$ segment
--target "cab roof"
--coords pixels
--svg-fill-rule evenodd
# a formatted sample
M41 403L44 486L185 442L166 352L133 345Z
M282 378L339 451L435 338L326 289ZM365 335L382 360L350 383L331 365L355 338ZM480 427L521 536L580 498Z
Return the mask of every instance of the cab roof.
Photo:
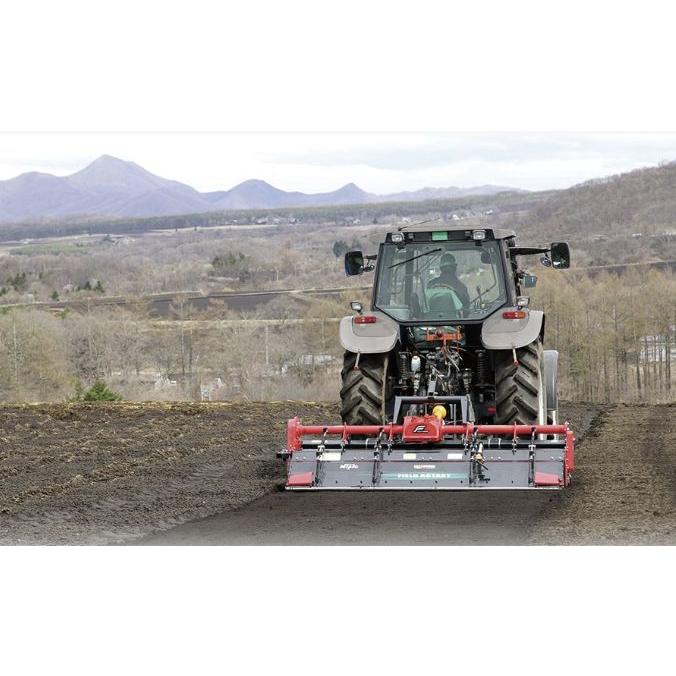
M510 229L506 229L486 227L472 227L446 224L442 223L421 223L408 226L404 225L401 229L388 234L386 241L391 241L391 234L402 233L407 240L412 239L419 239L419 237L405 237L409 233L426 233L449 232L449 239L457 240L466 239L472 239L472 232L478 230L483 230L486 234L486 239L492 239L496 240L516 237L516 233Z

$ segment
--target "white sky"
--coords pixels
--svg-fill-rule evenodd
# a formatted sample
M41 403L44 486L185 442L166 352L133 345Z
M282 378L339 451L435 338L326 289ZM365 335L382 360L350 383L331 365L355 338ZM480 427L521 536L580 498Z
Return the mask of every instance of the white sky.
M367 191L381 193L454 185L465 187L489 183L534 190L569 186L581 181L676 159L676 134L640 133L613 134L549 133L251 133L0 133L0 181L27 171L40 171L63 175L75 172L104 153L136 162L153 173L187 183L201 191L225 189L251 177L265 180L282 189L312 192L333 190L351 181Z

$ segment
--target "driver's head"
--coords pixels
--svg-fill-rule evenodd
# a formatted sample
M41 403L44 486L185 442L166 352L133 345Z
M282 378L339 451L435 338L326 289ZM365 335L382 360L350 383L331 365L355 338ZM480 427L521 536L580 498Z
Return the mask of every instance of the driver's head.
M444 253L441 258L440 263L440 268L442 272L454 272L456 268L456 261L454 256L450 253Z

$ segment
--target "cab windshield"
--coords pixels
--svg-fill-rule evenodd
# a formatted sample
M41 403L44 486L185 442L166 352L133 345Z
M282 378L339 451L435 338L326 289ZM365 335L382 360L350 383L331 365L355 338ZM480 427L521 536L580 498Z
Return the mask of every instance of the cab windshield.
M422 321L477 320L483 318L507 302L499 246L496 241L484 241L479 245L473 241L433 241L429 242L410 242L403 245L383 244L379 255L378 274L375 303L376 307L399 321Z

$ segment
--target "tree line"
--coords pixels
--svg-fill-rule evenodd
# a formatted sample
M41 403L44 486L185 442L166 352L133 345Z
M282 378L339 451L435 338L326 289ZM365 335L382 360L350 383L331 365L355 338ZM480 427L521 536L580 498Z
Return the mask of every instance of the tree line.
M101 307L55 314L42 310L6 309L0 313L0 401L65 401L102 378L126 399L144 400L161 398L202 399L205 383L220 382L209 398L290 399L337 399L342 352L338 339L336 319L347 313L349 299L369 303L363 292L347 292L341 299L316 301L308 306L279 298L241 317L224 307L210 309L208 314L195 314L179 297L173 303L170 320L151 319L140 310ZM561 399L594 402L664 402L674 400L673 360L676 353L676 282L671 272L654 270L644 275L632 270L622 275L605 274L592 277L544 269L532 294L531 307L546 311L545 347L560 351L559 390Z
M676 355L676 282L671 272L653 270L643 274L632 270L620 275L605 274L593 277L546 271L542 274L532 296L532 306L544 309L546 314L546 347L559 350L560 356L560 395L567 399L598 402L633 401L657 402L673 400L674 387L672 361Z

